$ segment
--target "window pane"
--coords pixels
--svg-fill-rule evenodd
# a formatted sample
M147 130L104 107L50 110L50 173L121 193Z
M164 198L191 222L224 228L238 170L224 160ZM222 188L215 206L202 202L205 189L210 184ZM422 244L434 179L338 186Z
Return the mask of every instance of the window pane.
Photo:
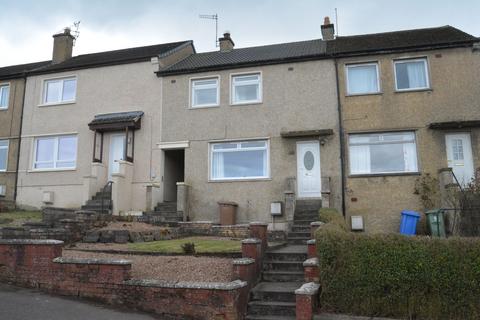
M382 144L380 145L374 145L370 146L371 168L371 173L386 172L404 172L405 170L404 154L403 149L403 144Z
M6 170L8 154L8 148L0 148L0 170Z
M241 148L253 148L266 147L266 142L264 141L252 141L248 142L242 142L241 144Z
M396 76L397 84L397 89L403 89L426 88L427 86L427 81L425 69L425 65L426 61L411 61L409 62L399 62L395 63Z
M223 162L223 175L215 178L238 178L259 177L266 176L265 172L264 163L265 150L260 150L258 151L253 151L231 152L222 154Z
M8 145L8 140L0 140L0 148L5 147L9 146Z
M59 102L61 92L62 88L62 82L60 81L47 81L46 84L45 100L44 102L46 103Z
M237 147L237 143L223 143L219 144L215 144L213 147L214 150L231 149L236 149Z
M202 89L196 88L194 90L194 95L193 104L194 106L199 105L204 105L217 104L217 88Z
M0 108L8 108L9 96L9 86L1 86L0 89Z
M63 160L75 160L76 158L77 142L77 138L75 137L61 137L60 139L59 137L58 156L58 160L62 161Z
M253 84L251 85L236 85L235 88L235 102L250 101L254 101L259 100L258 93L259 84Z
M53 161L54 158L55 140L54 138L44 138L42 139L38 139L37 142L36 157L36 161Z
M210 79L206 80L194 80L193 84L195 87L208 86L216 86L217 84L217 79Z
M365 65L361 66L351 66L347 67L348 77L348 94L374 93L379 91L378 84L377 74L377 70L375 65Z
M71 79L69 80L64 80L63 83L63 94L62 101L71 101L75 100L76 90L76 79Z
M234 82L237 83L251 81L259 81L259 75L250 75L246 76L235 76L234 78Z

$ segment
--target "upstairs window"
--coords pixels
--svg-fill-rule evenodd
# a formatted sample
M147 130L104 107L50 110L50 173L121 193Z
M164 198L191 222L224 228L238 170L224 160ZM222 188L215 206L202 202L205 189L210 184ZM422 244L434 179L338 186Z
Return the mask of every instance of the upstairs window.
M209 78L207 79L191 79L191 107L193 108L200 107L219 106L219 78Z
M395 76L396 90L401 91L415 90L428 89L430 85L429 82L428 75L427 58L422 58L420 59L398 60L394 62Z
M369 94L378 93L380 90L379 80L378 65L377 63L362 63L364 64L346 65L347 87L347 94L352 95Z
M256 73L252 74L232 75L232 93L231 95L232 99L232 104L240 104L257 103L261 102L262 98L261 77L261 73Z
M247 179L253 179L268 178L269 173L268 164L268 142L265 140L257 141L229 142L211 144L211 161L210 176L212 180L224 180Z
M59 136L41 137L35 139L35 152L33 169L39 170L46 169L73 169L76 167L77 145L77 137L72 135L67 136Z
M353 134L349 136L350 170L350 174L371 174L394 173L417 172L417 158L415 136L414 132L395 132L393 133Z
M9 99L9 91L10 87L7 83L7 85L0 85L0 110L4 109L8 109Z
M43 96L42 100L43 104L54 104L63 103L74 102L76 97L76 87L77 81L75 77L69 77L71 78L53 79L44 81Z
M9 142L8 140L0 140L0 171L6 171L7 167L8 156Z

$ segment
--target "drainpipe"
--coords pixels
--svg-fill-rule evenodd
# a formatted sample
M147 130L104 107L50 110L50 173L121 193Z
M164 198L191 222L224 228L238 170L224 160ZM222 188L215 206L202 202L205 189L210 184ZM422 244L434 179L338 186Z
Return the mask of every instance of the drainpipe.
M344 148L345 144L344 137L344 132L342 120L342 113L340 93L339 78L338 66L338 62L336 58L334 58L335 69L336 81L337 99L338 111L339 131L340 139L340 153L341 175L341 179L342 201L342 213L344 217L346 216L345 191L346 179L345 170L345 155Z
M18 140L17 155L16 164L15 175L16 173L15 179L14 194L14 198L15 208L16 206L16 201L18 193L18 185L19 165L20 159L21 141L23 122L24 109L25 101L26 89L27 75L24 71L23 76L24 86L23 88L22 101L19 132Z

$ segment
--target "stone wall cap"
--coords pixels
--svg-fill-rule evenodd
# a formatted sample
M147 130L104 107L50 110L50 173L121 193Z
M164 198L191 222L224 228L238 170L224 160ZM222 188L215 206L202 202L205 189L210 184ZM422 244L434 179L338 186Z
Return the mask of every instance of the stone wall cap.
M259 221L254 221L256 222L250 222L249 225L252 226L268 226L268 223Z
M307 240L307 245L315 245L316 244L316 240L314 239L309 239L311 240Z
M256 238L247 238L249 239L245 239L240 242L243 244L257 244L261 243L261 240Z
M299 289L295 290L295 294L300 295L314 295L318 293L320 286L319 284L313 282L309 282L302 285Z
M79 264L100 265L131 265L132 263L131 261L123 259L114 260L106 259L94 259L72 258L58 257L53 260L53 262L63 264Z
M229 228L248 228L249 226L249 224L235 224L233 225L213 225L212 228L224 228L228 229Z
M318 266L319 265L319 261L317 257L313 257L315 258L310 258L304 261L303 264L304 267Z
M255 260L251 258L238 258L233 260L233 265L247 265L254 264L255 262Z
M324 225L324 222L318 221L313 221L315 222L311 222L310 225L313 226L319 226Z
M213 224L213 221L182 221L177 223L180 225L186 225L203 224Z
M170 282L161 280L137 279L133 279L123 282L127 285L141 286L148 287L170 288L181 289L192 289L215 290L223 290L227 291L239 289L244 287L248 284L245 281L237 280L230 282L187 282L183 281L175 282Z
M63 245L64 243L63 241L50 239L46 240L42 239L0 239L0 244L9 245Z

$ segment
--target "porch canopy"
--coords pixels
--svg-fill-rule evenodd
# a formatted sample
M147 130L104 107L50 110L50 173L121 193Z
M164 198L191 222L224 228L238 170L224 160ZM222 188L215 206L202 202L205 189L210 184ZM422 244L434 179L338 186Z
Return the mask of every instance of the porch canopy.
M428 129L444 130L455 129L472 128L476 128L480 127L480 120L469 120L467 121L456 121L440 122L430 123L428 127L430 128Z
M133 162L135 135L135 130L141 129L141 119L144 115L144 111L130 111L128 112L123 112L104 114L95 115L93 120L88 125L90 129L95 132L94 136L93 153L93 162L102 162L103 154L103 136L105 132L120 131L125 131L125 143L123 159L130 162ZM100 144L97 143L97 136L100 135Z
M312 137L319 137L333 135L333 130L331 129L320 129L316 130L304 130L290 131L282 130L280 134L282 138L291 138Z

